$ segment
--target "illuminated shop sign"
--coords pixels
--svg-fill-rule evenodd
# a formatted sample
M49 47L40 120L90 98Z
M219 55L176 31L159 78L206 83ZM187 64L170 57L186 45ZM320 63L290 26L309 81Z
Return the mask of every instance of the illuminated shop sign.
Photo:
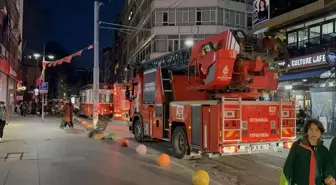
M331 54L327 55L327 53L320 53L318 54L312 55L299 58L290 59L290 62L286 68L298 68L315 66L325 64L331 64L330 60L328 60L329 56L332 57L332 55ZM285 63L285 62L281 62L277 64L284 67Z
M292 60L291 61L290 63L291 67L295 67L308 65L324 62L326 62L325 54L320 55L314 56L298 59Z

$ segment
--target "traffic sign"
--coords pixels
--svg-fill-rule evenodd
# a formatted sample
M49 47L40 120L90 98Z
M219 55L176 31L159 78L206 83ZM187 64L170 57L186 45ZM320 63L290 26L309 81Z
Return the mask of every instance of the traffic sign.
M48 93L48 82L40 82L39 90L41 94L45 94Z

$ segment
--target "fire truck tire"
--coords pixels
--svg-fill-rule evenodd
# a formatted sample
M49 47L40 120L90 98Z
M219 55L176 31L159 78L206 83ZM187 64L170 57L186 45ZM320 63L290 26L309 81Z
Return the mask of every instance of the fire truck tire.
M140 120L136 120L134 123L133 127L135 140L139 142L143 142L143 128L141 123Z
M175 128L172 137L172 143L173 147L174 155L176 158L181 159L185 156L188 150L188 145L187 138L185 130L185 127L181 126Z

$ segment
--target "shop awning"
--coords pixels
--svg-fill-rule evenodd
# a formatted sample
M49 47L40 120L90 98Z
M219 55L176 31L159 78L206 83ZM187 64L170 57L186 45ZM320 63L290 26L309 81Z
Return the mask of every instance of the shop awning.
M294 80L310 78L316 77L320 77L321 74L325 72L330 70L329 68L325 68L323 69L319 69L307 71L294 73L281 75L279 78L279 81L285 81Z

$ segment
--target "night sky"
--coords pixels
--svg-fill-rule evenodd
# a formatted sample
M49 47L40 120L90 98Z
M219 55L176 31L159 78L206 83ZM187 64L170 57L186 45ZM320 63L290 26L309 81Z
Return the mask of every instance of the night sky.
M47 0L41 0L40 8L43 9L43 13L39 13L35 18L36 20L39 16L41 20L39 36L34 42L28 40L28 49L42 48L43 44L48 41L58 41L70 54L87 46L93 42L94 36L93 20L94 18L94 0L59 0L55 1ZM116 22L116 17L123 5L124 0L105 0L104 6L101 7L100 12L100 20L108 22ZM104 47L110 46L113 40L113 30L100 29L100 50ZM90 67L93 63L93 50L85 52L80 58L81 64L86 63L78 67Z

